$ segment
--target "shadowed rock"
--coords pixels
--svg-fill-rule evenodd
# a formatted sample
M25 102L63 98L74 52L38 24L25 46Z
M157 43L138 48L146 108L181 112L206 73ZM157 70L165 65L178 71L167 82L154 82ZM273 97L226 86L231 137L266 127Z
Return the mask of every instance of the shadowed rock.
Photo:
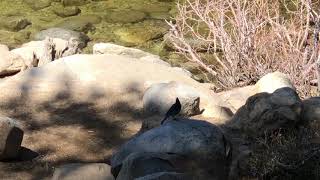
M229 161L228 160L230 155L229 152L230 147L228 147L223 134L219 128L207 122L187 119L177 119L174 121L167 121L162 126L150 130L132 139L122 146L118 152L114 154L111 160L111 164L112 168L116 168L122 165L126 158L133 153L143 152L164 153L172 153L179 156L194 160L192 162L196 168L192 171L196 171L200 169L204 172L210 174L211 179L225 179L227 175Z
M186 174L173 172L159 172L161 173L156 173L148 175L143 177L137 178L134 180L190 180L193 178L188 177Z
M117 175L117 180L126 180L133 179L145 176L149 174L151 174L161 172L173 172L176 170L170 162L170 158L175 158L169 155L164 153L154 153L136 152L138 153L133 153L128 156L123 163L121 167L121 169L118 176Z
M18 127L17 122L13 119L5 117L0 117L0 160L11 160L17 158L19 154L23 137L23 131Z
M284 129L297 125L300 121L300 116L302 108L302 104L300 99L297 93L292 89L287 87L276 90L273 94L267 93L260 93L255 95L251 97L247 100L245 105L240 108L233 117L228 126L235 129L238 129L245 133L251 137L256 137L261 136L268 132L272 132L273 130Z

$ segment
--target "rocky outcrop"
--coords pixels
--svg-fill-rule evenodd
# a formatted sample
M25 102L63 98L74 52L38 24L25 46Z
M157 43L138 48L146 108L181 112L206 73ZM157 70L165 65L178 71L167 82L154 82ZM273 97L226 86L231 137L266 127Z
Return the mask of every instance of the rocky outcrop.
M22 57L24 60L27 67L29 68L41 66L50 62L54 60L54 55L53 57L54 52L54 48L55 46L52 40L53 39L48 38L43 41L35 42L28 43L19 48L18 48L11 50L11 52Z
M18 157L19 153L20 153L21 143L23 139L23 135L24 133L19 126L17 121L13 119L5 117L0 117L0 161L5 160L13 160Z
M143 180L154 179L211 179L216 180L231 178L238 179L238 171L245 166L252 152L257 153L256 145L260 145L256 140L283 129L295 130L302 123L314 123L315 132L319 125L318 98L312 98L302 102L288 79L278 73L267 75L255 85L215 94L210 90L210 84L201 84L192 79L189 74L181 69L175 68L162 61L159 57L136 49L101 43L94 45L94 55L73 55L80 50L78 38L72 36L69 40L50 38L43 41L34 41L24 44L19 48L9 51L8 47L0 44L0 53L5 56L0 57L0 67L5 67L4 73L19 71L25 61L29 67L38 66L10 78L2 79L0 85L0 111L30 120L23 123L32 127L35 123L38 128L35 135L28 139L40 137L41 133L50 133L54 140L66 137L69 132L51 133L59 119L59 128L69 125L70 131L81 131L86 139L78 136L71 154L64 154L60 157L70 157L78 152L87 158L87 154L100 154L100 158L85 160L99 159L103 156L125 139L131 138L115 152L111 159L112 173L120 180L139 179ZM110 167L105 164L71 164L57 168L52 179L114 179L110 173ZM15 159L19 153L23 132L12 120L5 119L0 125L0 160ZM179 116L169 119L159 126L160 121L178 96L182 105L181 116L199 115L190 119ZM50 140L40 138L38 149L45 148ZM116 137L121 137L109 149L105 149L105 142L110 143ZM107 128L115 129L117 135L105 136ZM265 85L270 81L275 81L271 89ZM82 151L83 144L90 146L88 151ZM60 152L59 148L53 143L51 148ZM101 133L93 129L101 125ZM84 143L91 137L95 142ZM21 65L11 66L15 63L22 62ZM209 122L198 120L199 116ZM73 130L73 124L80 129ZM39 118L38 113L46 114ZM131 133L123 135L124 130ZM74 115L79 111L83 112L79 115ZM261 163L258 155L257 163Z
M33 67L39 67L49 63L59 58L68 56L76 54L80 52L81 51L77 40L72 38L67 41L62 39L56 38L46 38L45 40L41 41L32 41L28 43L23 44L20 48L18 48L11 50L11 53L16 55L18 57L22 57L24 63L27 69L28 68L29 69Z
M192 160L194 166L193 173L197 175L199 169L201 170L201 174L210 174L211 179L227 179L228 166L231 155L230 150L231 148L227 142L223 134L218 127L206 122L188 119L176 119L174 120L168 121L163 125L157 128L152 129L132 139L123 145L121 147L118 152L114 154L111 160L111 164L113 171L113 173L116 177L126 159L133 153L145 152L160 153L166 153L173 154L187 158Z
M55 169L52 179L53 180L77 180L81 179L100 180L114 180L114 178L111 173L110 170L110 166L106 164L102 163L72 163L74 164L69 164L63 165Z
M233 117L228 126L232 128L237 129L251 137L257 137L262 136L266 133L274 132L274 130L285 129L293 127L301 122L301 118L302 104L300 99L297 93L292 89L287 87L278 89L273 93L260 93L255 95L251 97L246 101L245 105L240 108Z
M73 86L72 91L76 99L79 98L86 97L86 95L79 96L75 94L90 94L93 90L101 92L108 97L108 93L119 95L123 92L138 93L140 98L138 102L142 109L142 97L145 90L145 82L149 81L154 82L161 82L176 81L191 87L194 88L201 100L200 105L201 110L210 96L210 89L206 86L197 82L184 74L169 67L140 60L133 60L127 57L112 55L74 55L59 59L39 68L35 68L30 71L17 75L13 78L0 84L3 89L14 89L15 92L3 90L0 96L4 98L3 100L16 95L15 93L21 93L21 86L27 82L23 81L28 78L28 87L31 87L31 91L28 91L32 97L29 102L36 102L43 98L48 98L53 97L60 91L65 91L61 85L61 80L63 79ZM61 76L65 76L66 77L61 79Z
M286 87L293 89L295 89L292 83L289 78L285 74L278 72L273 72L275 73L270 73L262 77L255 85L251 86L247 86L239 88L237 88L219 93L218 94L221 100L220 102L216 103L216 104L221 106L225 106L229 108L234 112L238 110L241 106L243 106L248 98L258 93L266 92L271 93L277 90L278 89Z

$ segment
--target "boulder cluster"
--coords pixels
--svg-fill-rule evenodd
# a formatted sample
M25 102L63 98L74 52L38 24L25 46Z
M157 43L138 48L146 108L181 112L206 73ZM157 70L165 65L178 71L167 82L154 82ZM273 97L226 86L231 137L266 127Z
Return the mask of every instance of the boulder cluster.
M158 57L140 50L107 43L98 43L93 46L93 54L79 55L87 39L79 33L58 28L53 28L39 32L36 40L25 44L18 48L10 50L4 45L0 45L0 75L7 78L0 81L0 88L5 87L10 90L3 91L1 97L3 101L16 95L24 96L27 91L29 98L28 103L37 103L50 99L53 94L58 95L62 99L72 95L59 93L61 88L65 90L71 90L69 83L61 83L62 79L70 78L74 84L72 91L74 100L84 100L88 91L94 86L97 92L106 93L113 92L113 96L106 96L104 101L109 101L117 96L125 96L123 86L132 81L135 86L125 88L135 92L144 92L140 95L127 98L131 101L137 101L144 117L139 132L117 148L107 162L93 163L74 163L57 166L51 176L55 180L72 180L81 179L100 180L104 179L131 180L141 180L210 179L214 180L231 179L238 179L242 176L252 176L252 160L261 150L256 148L262 144L268 149L272 145L277 149L275 139L288 136L302 128L309 128L313 133L318 131L320 102L317 97L301 100L287 76L279 72L270 73L263 77L253 86L249 86L215 94L210 89L210 84L199 83L191 78L191 73L181 68L173 67ZM21 160L21 144L23 139L24 131L18 120L13 119L2 116L0 120L0 161ZM175 102L178 97L181 103L181 110L176 116L160 124L168 110ZM277 168L281 168L281 159L277 159ZM318 138L316 132L311 139ZM28 86L21 85L27 80ZM300 166L295 168L303 168L304 162ZM258 176L271 174L254 174ZM67 5L70 1L63 1ZM72 114L74 109L67 113ZM299 158L295 165L300 163Z
M75 54L80 53L82 48L85 47L86 42L86 37L80 33L74 31L58 28L52 28L40 32L35 36L36 41L32 41L24 44L21 47L10 50L7 46L3 45L0 46L0 53L4 55L0 57L0 76L8 76L33 67L39 67L62 57L69 56Z

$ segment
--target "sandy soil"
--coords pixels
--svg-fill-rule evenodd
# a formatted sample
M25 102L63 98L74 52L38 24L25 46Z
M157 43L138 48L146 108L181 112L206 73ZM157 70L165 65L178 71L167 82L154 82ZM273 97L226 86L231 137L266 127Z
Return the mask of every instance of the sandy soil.
M15 162L4 162L0 163L0 179L43 179L46 177L50 177L54 167L61 164L71 162L104 162L108 163L110 156L115 149L139 131L143 117L142 108L142 104L138 104L132 105L124 103L129 96L123 95L123 96L100 102L99 99L93 99L91 103L89 100L85 102L75 102L66 96L59 97L55 101L39 104L29 104L22 98L11 102L1 103L1 114L15 118L21 123L25 133L22 146L39 154L33 159L24 156L25 161ZM117 99L115 103L112 99Z

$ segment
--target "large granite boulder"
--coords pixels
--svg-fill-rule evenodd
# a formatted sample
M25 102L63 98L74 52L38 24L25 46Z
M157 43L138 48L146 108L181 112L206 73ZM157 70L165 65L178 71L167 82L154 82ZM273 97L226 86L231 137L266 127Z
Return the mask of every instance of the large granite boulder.
M286 87L277 90L273 93L260 93L255 95L251 97L246 101L245 105L240 108L233 117L228 124L229 127L239 130L251 137L257 137L262 136L266 133L269 133L275 130L284 129L296 126L301 120L302 103L296 91L291 88Z
M132 58L136 58L140 60L154 63L164 65L169 67L172 66L168 63L160 59L160 57L144 51L138 49L126 47L110 43L98 43L93 45L93 54L104 54L117 55L126 56Z
M148 81L156 82L177 81L196 89L195 91L199 94L201 99L206 100L210 97L210 89L202 84L197 82L183 73L176 71L169 67L140 60L132 60L132 58L114 55L82 55L79 54L71 56L65 57L59 59L39 68L34 68L30 71L26 71L22 74L18 74L12 79L0 83L2 91L0 94L3 103L11 98L16 97L24 91L20 87L26 86L30 87L28 103L39 102L53 98L58 93L67 91L73 94L74 100L83 98L97 91L105 96L106 103L110 103L115 101L120 98L128 98L123 103L132 104L137 104L142 111L143 107L142 99L145 89L144 85ZM72 88L64 89L63 81L72 86ZM109 99L111 93L114 99ZM123 94L129 95L124 97Z
M231 156L230 151L231 148L224 136L221 130L217 127L207 122L203 121L179 118L174 120L166 121L162 126L155 128L135 137L120 147L122 148L112 156L111 163L113 174L117 176L118 173L125 160L133 153L145 152L158 153L165 153L174 154L178 156L181 156L187 159L191 159L195 167L193 170L195 174L200 168L202 174L210 174L211 179L227 179L229 161Z
M0 117L0 161L3 160L12 160L18 157L20 152L22 140L23 140L23 135L24 133L19 126L19 125L16 120L6 117Z
M111 173L109 165L102 163L72 163L74 164L69 164L63 165L55 169L52 179L53 180L81 180L79 179L88 180L114 180L114 178Z

